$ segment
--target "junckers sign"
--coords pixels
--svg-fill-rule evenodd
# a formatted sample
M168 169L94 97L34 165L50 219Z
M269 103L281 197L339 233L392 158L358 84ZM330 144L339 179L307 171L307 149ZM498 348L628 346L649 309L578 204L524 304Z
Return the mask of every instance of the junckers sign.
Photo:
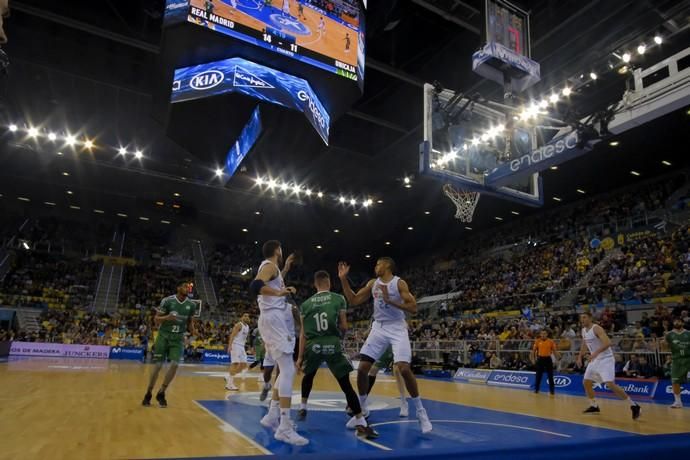
M533 150L529 153L513 159L499 166L485 177L485 185L494 187L504 185L510 182L512 178L528 175L545 169L551 166L565 162L587 153L591 150L591 146L585 144L582 148L578 148L578 144L580 140L578 133L576 130L554 139L546 145Z
M330 124L330 116L307 80L237 57L175 70L171 98L171 102L177 103L232 92L242 93L258 100L280 105L302 112L327 145L328 143Z
M50 343L30 342L12 342L10 351L10 355L67 357L74 358L85 358L108 359L110 354L110 347L106 346Z

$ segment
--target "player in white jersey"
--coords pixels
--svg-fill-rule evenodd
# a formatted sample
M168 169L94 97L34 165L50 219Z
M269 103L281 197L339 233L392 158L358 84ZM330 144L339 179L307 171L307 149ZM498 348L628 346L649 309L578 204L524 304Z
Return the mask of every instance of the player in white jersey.
M641 410L640 406L629 397L622 388L615 383L615 361L609 338L602 327L594 323L590 312L586 312L580 315L582 326L582 344L576 361L578 366L582 367L583 359L586 349L590 354L590 360L585 371L583 383L590 405L583 413L599 413L600 410L594 396L593 383L605 384L615 395L629 403L633 419L639 418Z
M374 302L374 321L367 339L360 352L360 361L357 378L358 390L362 409L367 415L366 401L369 385L369 372L373 364L381 357L388 347L392 347L394 362L404 380L407 390L416 409L416 413L423 433L432 431L432 425L420 398L416 379L410 367L411 357L411 348L405 313L416 313L417 309L416 299L410 292L406 282L393 274L395 267L394 261L388 257L378 258L375 268L376 279L370 280L365 287L354 293L347 278L350 266L342 261L338 265L338 274L343 288L343 292L349 304L355 306L363 303L373 296Z
M226 382L225 389L231 391L237 391L240 389L235 385L233 377L237 374L247 369L247 357L245 347L249 332L250 314L244 313L239 321L234 327L230 335L228 347L228 351L230 356L230 365L229 374L225 377Z
M298 434L290 418L293 381L296 373L293 357L296 339L292 309L286 298L296 292L295 287L286 287L283 278L290 269L295 258L294 254L289 255L281 272L279 266L283 261L281 244L277 241L272 240L265 243L262 250L265 259L261 264L255 279L250 285L250 292L256 296L260 311L258 326L265 345L266 351L277 365L279 371L268 413L261 420L261 425L276 429L275 439L294 445L306 445L309 441Z
M282 11L284 15L290 16L290 5L289 0L283 0L283 4Z

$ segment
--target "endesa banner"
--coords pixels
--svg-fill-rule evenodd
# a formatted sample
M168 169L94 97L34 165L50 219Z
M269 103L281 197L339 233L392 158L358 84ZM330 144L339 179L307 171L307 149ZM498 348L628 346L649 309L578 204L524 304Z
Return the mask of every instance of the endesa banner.
M110 357L110 346L88 345L49 343L31 342L12 342L10 352L10 356L30 356L84 358L107 359Z
M328 146L330 123L330 116L309 83L304 79L240 58L237 57L183 68L175 69L171 100L172 104L232 92L241 93L253 98L282 106L302 112Z
M128 360L137 360L142 361L144 357L144 351L142 348L128 347L111 347L109 359Z
M491 373L487 381L487 385L498 386L503 386L515 388L521 388L528 389L534 386L535 382L535 373L527 371L516 371L494 370Z

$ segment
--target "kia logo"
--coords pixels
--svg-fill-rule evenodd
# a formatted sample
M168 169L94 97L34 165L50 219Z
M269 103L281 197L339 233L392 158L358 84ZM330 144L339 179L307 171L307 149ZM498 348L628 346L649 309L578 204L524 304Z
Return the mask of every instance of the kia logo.
M558 377L554 377L554 382L555 386L560 387L566 387L570 385L572 381L569 377L559 376Z
M222 83L224 79L224 75L221 71L215 70L210 70L197 74L191 78L190 83L191 88L198 90L204 90L212 88Z

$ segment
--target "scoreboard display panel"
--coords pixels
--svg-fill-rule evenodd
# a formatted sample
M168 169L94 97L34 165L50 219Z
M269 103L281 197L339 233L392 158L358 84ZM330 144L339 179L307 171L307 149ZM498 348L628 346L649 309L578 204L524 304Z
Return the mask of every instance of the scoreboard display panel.
M528 14L517 7L506 1L498 0L486 0L485 6L486 10L485 19L486 43L497 43L507 48L520 56L530 57L529 28L529 18Z
M359 0L190 0L187 21L310 64L362 84L364 64L364 11Z

